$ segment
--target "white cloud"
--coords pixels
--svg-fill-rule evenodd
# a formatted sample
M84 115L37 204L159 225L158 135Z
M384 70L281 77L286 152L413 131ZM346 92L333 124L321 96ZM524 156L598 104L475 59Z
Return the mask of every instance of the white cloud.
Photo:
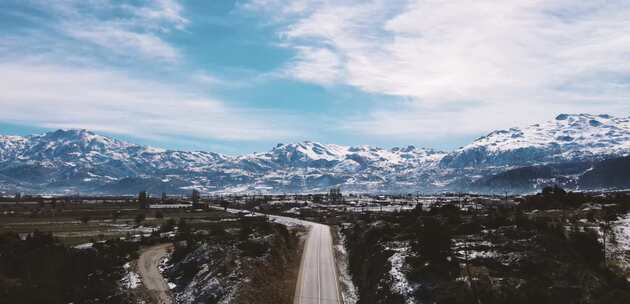
M162 141L186 141L199 143L206 140L249 141L277 140L299 135L300 127L291 122L296 121L290 113L247 107L230 106L229 102L211 97L214 87L227 85L226 81L204 70L190 71L187 65L180 62L179 50L159 37L169 31L183 29L189 22L182 16L182 7L175 1L149 1L133 6L112 1L71 1L43 2L28 8L40 8L48 14L46 21L52 21L50 26L36 27L18 33L9 31L0 36L0 122L54 128L82 128ZM166 61L173 64L154 64Z
M174 139L182 136L201 139L244 140L252 141L263 140L275 140L294 135L297 130L291 131L284 123L290 123L291 118L287 116L277 117L278 113L272 113L262 110L237 108L228 106L223 102L192 93L189 88L136 78L126 73L104 67L71 67L39 62L10 62L2 61L0 65L0 103L2 107L0 114L0 121L56 128L85 128L93 130L150 138Z
M272 14L285 25L280 37L287 46L298 50L296 59L286 67L287 75L303 81L329 85L335 83L354 86L366 92L397 96L414 101L416 105L405 105L397 109L380 109L364 118L351 119L343 128L369 134L424 136L429 133L450 134L466 134L544 119L554 116L551 111L573 112L592 111L628 115L630 93L630 3L626 1L572 1L566 0L544 1L427 1L423 0L395 1L378 0L368 1L310 1L302 4L300 10L283 10L280 2L267 0L264 5L266 14ZM445 130L437 133L436 126L441 120Z
M180 30L184 29L189 22L189 20L183 16L183 8L179 2L174 0L157 0L153 2L153 6L150 5L137 8L133 7L129 8L144 22L147 22L161 24L166 23L171 25ZM167 32L168 28L166 28Z
M327 85L336 83L340 80L342 76L340 72L341 63L337 54L325 48L299 47L295 47L299 54L292 64L283 72L289 77L295 78L320 84Z
M180 56L177 48L166 41L161 35L170 33L173 29L182 30L189 24L189 20L184 16L182 6L176 0L159 0L133 5L109 1L89 1L72 0L52 3L45 2L39 3L40 9L50 13L58 19L53 25L59 32L71 38L90 43L118 56L175 62Z
M158 59L168 61L176 61L179 57L178 52L175 48L153 34L139 33L123 29L117 26L97 25L91 25L87 27L80 27L73 24L68 26L65 30L66 34L74 38L89 42L108 49L118 55L127 56L131 53L136 53L144 57L152 59Z

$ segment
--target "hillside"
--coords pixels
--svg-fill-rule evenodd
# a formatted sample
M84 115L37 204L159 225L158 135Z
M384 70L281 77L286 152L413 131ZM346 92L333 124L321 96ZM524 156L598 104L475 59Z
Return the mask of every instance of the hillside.
M145 189L152 193L186 193L195 188L205 192L316 192L339 186L345 191L395 193L453 191L502 192L525 192L534 191L545 185L556 183L571 188L627 187L626 182L609 176L621 176L617 163L606 164L606 160L624 157L630 154L630 119L601 115L580 114L574 115L561 114L551 121L524 127L492 132L455 151L445 152L411 146L388 149L368 146L346 146L305 141L297 143L279 144L267 152L234 156L202 151L175 151L133 144L83 130L60 130L32 136L0 136L0 191L13 192L130 194ZM590 171L592 164L600 164Z

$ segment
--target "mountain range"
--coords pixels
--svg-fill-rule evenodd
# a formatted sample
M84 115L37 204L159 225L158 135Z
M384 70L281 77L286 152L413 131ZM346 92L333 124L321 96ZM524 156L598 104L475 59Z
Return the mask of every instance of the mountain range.
M630 151L630 118L585 114L561 114L551 121L520 128L494 131L461 148L448 152L410 146L387 149L367 146L353 147L307 141L289 144L279 144L267 152L233 156L210 152L168 150L133 144L84 130L72 129L27 136L0 136L0 192L57 193L132 194L144 190L154 193L188 193L193 189L211 193L235 193L248 192L281 193L326 191L332 187L340 187L344 192L401 193L459 191L468 191L490 193L512 193L531 192L551 183L575 189L630 188L628 168Z

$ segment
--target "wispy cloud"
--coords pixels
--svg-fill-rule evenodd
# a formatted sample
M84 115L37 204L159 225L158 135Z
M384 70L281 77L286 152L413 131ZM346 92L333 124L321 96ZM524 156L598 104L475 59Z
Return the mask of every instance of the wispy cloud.
M189 24L189 20L184 16L182 4L175 0L154 0L151 5L137 7L129 6L124 6L135 14L141 22L147 23L151 25L155 25L162 26L162 30L169 31L171 26L177 29L182 30Z
M141 59L160 60L171 62L177 61L180 56L177 48L165 40L162 36L174 30L184 30L190 21L184 16L183 7L175 0L158 0L134 5L112 1L88 1L70 0L51 3L47 2L40 2L38 8L53 16L52 28L56 28L60 34L103 48L107 52L127 57L134 56Z
M291 65L283 70L284 76L303 80L324 85L328 85L337 83L342 79L341 61L336 53L325 48L318 48L299 46L296 49L299 55L294 60Z
M74 38L86 41L107 49L115 54L128 56L129 53L137 53L138 55L152 59L159 59L171 62L176 61L179 57L178 50L153 34L141 33L126 30L118 26L104 25L91 25L87 27L82 27L75 23L70 25L66 25L64 29L65 33Z
M299 131L288 131L288 126L282 124L292 121L290 116L282 117L275 122L270 117L278 114L262 110L237 108L228 106L223 102L192 93L184 87L136 78L124 72L105 68L80 68L29 62L0 62L0 103L4 109L0 113L0 119L5 122L34 124L39 126L55 128L86 128L94 130L157 139L161 138L172 139L181 136L200 139L246 140L274 140L293 136Z
M363 1L303 1L297 10L282 9L279 1L258 1L249 4L274 16L284 27L279 36L287 46L297 50L297 58L284 68L289 76L306 82L350 85L370 93L398 96L404 99L399 109L378 109L369 117L351 119L343 128L371 134L412 134L416 136L436 131L435 126L441 118L445 130L440 134L479 132L481 126L489 129L542 119L553 115L550 111L594 111L627 114L630 109L627 102L630 97L630 62L627 55L630 51L630 4L626 1L441 1L387 1L383 0ZM470 102L478 105L473 109L466 107ZM419 105L407 105L406 100L411 100ZM473 119L483 123L472 123Z
M177 48L162 37L185 29L189 23L180 4L173 0L142 1L133 5L112 1L87 1L70 0L56 2L40 1L28 2L28 9L39 10L41 17L26 16L36 21L41 27L30 27L0 34L0 120L4 122L51 128L81 128L161 141L165 143L184 140L199 142L210 140L259 142L282 140L300 133L300 128L292 125L295 120L290 113L247 107L232 106L229 101L213 97L212 88L225 83L219 78L205 70L191 71Z

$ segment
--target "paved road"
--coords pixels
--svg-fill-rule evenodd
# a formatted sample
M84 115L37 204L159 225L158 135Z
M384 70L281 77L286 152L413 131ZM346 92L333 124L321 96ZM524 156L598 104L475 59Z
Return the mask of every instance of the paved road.
M332 240L329 227L325 225L315 223L307 222L310 226L309 234L306 241L302 258L302 263L299 276L295 299L295 304L317 304L340 303L337 277L333 252L332 249Z
M332 247L332 238L329 226L321 224L288 217L269 215L269 218L279 223L291 223L305 226L309 228L309 232L305 243L295 297L294 304L329 304L333 303L342 304L339 294L338 280ZM229 209L226 211L237 213L243 211L234 209Z
M144 249L139 258L137 264L138 272L142 279L143 285L148 291L154 303L161 304L171 304L172 302L170 291L167 283L160 272L158 267L162 258L167 255L169 248L171 248L173 244L161 244Z

